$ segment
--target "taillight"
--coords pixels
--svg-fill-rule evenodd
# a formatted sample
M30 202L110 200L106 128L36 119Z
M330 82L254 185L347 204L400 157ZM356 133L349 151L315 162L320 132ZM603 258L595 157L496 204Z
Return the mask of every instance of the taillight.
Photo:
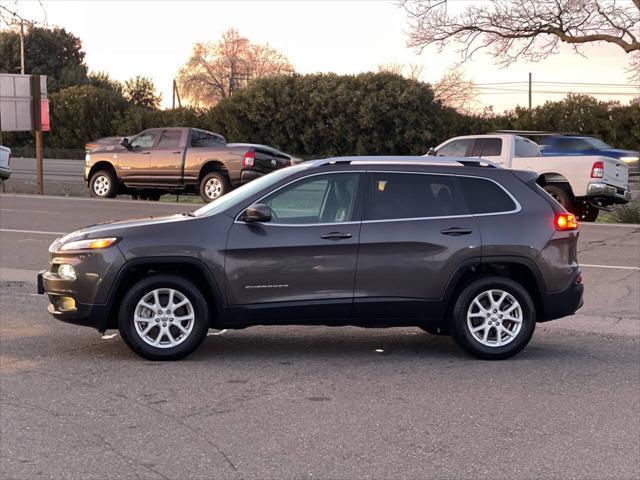
M13 154L9 153L8 158L8 165L10 165L12 157L12 155Z
M568 213L556 213L554 220L554 224L555 230L560 231L574 230L578 229L578 222L574 214Z
M593 164L591 172L591 178L601 178L603 177L604 169L604 163L601 161L597 161L593 163Z
M245 154L243 161L243 167L252 167L254 164L255 156L255 152L253 151L247 151Z
M579 275L576 278L575 283L579 285L583 284L583 279L581 274L577 274Z

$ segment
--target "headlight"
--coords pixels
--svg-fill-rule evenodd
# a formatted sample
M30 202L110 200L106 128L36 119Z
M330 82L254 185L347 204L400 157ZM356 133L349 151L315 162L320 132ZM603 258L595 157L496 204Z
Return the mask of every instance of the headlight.
M86 154L85 157L85 163L88 164L89 164L90 160L90 154Z
M59 251L80 250L91 250L102 249L107 248L114 244L118 239L113 237L111 238L91 239L74 241L64 244Z
M638 161L640 158L640 157L636 156L626 156L624 157L620 157L620 160L625 163L629 163L638 162Z

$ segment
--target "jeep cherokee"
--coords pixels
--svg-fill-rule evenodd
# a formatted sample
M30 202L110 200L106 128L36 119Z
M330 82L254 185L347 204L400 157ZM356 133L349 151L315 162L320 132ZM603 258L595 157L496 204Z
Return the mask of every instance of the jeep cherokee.
M57 239L50 247L50 268L38 275L38 291L50 297L49 313L60 320L104 330L118 328L124 341L136 353L151 360L175 360L189 355L201 344L210 328L239 329L255 325L314 324L370 327L415 326L433 334L450 334L465 349L479 358L500 359L512 356L528 345L536 323L571 315L582 305L583 284L577 260L577 220L537 185L534 173L503 169L474 159L406 157L346 157L307 162L275 171L233 191L194 212L158 218L114 222L84 228Z

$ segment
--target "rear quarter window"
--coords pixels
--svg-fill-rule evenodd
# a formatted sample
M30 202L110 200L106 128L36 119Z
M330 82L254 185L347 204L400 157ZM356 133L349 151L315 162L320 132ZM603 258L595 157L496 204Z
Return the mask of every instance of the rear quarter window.
M513 200L504 189L494 182L486 179L471 177L459 177L459 182L469 210L471 214L485 214L510 212L516 210L517 206Z

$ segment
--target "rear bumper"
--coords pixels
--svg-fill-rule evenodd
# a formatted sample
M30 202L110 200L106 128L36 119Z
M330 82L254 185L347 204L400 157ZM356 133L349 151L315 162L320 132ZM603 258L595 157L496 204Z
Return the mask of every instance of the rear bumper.
M591 200L600 201L607 204L618 203L628 203L631 198L631 194L630 190L617 187L601 182L589 183L587 190L587 199Z
M547 293L542 295L542 302L543 312L538 318L538 322L544 322L572 315L583 305L584 284L575 282L581 272L577 271L569 284L565 289L560 291Z
M0 179L4 179L3 180L7 179L11 176L12 172L11 168L0 167Z
M241 171L240 182L242 184L244 184L256 179L264 175L265 174L254 170L246 169L245 169Z
M53 293L47 289L47 279L45 275L47 271L43 270L37 274L37 294L48 294L50 303L47 309L52 316L58 320L76 325L92 327L101 332L105 331L108 321L109 310L108 305L88 304L80 303L72 292L66 293Z

